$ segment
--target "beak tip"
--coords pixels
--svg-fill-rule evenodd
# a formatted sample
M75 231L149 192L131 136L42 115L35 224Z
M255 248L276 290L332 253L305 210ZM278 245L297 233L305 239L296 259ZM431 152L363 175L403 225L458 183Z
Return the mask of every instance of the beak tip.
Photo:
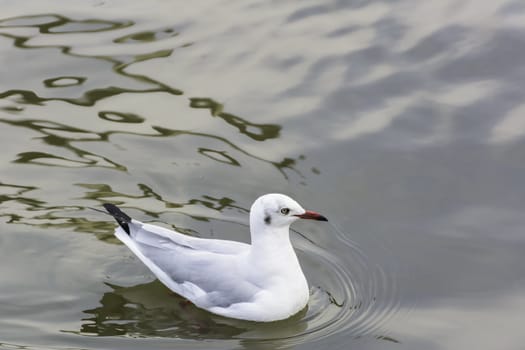
M316 212L307 210L304 214L300 215L295 215L298 217L303 219L307 219L319 221L328 221L328 219L324 216Z

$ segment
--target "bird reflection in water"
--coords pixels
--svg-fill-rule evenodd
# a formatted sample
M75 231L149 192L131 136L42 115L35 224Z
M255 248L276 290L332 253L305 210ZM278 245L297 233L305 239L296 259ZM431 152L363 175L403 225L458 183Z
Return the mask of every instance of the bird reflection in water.
M198 308L185 299L173 293L156 280L151 282L128 287L124 287L106 283L112 290L104 293L100 301L100 306L82 311L89 316L82 319L80 330L71 332L83 335L100 336L116 336L123 335L135 337L163 337L193 339L249 339L258 338L273 339L284 338L300 334L306 329L307 325L302 319L306 313L306 309L288 320L266 324L230 319L215 315Z

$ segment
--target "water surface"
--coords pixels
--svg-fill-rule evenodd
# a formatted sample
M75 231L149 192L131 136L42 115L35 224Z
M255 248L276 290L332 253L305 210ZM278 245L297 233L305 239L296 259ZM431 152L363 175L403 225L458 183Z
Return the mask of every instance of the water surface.
M111 1L35 1L3 2L0 22L0 206L1 227L0 244L0 349L132 349L153 348L442 349L520 349L525 340L521 328L525 306L524 240L525 179L525 71L522 58L525 53L525 7L518 1L502 0L489 3L392 1L268 2L223 1L210 3ZM140 262L113 237L114 222L87 207L98 207L106 201L121 205L133 217L199 236L248 241L247 213L253 199L267 191L290 194L306 207L325 214L331 223L296 223L292 239L312 289L309 307L287 321L265 324L229 320L195 308L162 286Z

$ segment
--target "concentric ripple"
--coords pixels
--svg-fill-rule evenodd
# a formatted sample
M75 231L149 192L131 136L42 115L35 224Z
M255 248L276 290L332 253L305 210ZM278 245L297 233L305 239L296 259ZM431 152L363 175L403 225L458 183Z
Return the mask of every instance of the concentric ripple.
M382 332L382 325L394 315L400 306L398 287L394 273L373 262L361 248L339 229L332 225L336 233L337 243L346 246L347 255L343 256L337 256L311 242L299 242L300 256L311 287L311 295L307 313L300 318L293 318L283 322L296 322L295 326L287 324L288 329L298 329L301 323L305 329L299 333L279 339L289 345L293 345L317 340L337 334L344 334L351 337L358 337L369 336L387 341L398 342ZM309 266L314 266L311 275L307 274Z

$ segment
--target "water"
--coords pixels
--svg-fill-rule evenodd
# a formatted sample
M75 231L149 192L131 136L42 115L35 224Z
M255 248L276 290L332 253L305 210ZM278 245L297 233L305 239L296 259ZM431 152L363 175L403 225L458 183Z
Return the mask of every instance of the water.
M443 1L438 3L407 1L256 2L226 1L209 3L114 1L29 1L21 2L1 1L0 32L0 223L0 349L112 349L175 348L260 349L265 348L324 349L459 349L520 349L525 339L521 328L525 307L524 238L525 118L524 96L525 6L516 1L475 2ZM142 220L171 227L191 235L247 241L247 211L255 197L266 192L286 192L308 208L326 214L330 223L296 223L292 238L311 287L310 304L302 313L282 322L262 324L225 319L192 307L163 287L139 261L112 236L114 223L90 209L108 201L124 206L129 214Z

